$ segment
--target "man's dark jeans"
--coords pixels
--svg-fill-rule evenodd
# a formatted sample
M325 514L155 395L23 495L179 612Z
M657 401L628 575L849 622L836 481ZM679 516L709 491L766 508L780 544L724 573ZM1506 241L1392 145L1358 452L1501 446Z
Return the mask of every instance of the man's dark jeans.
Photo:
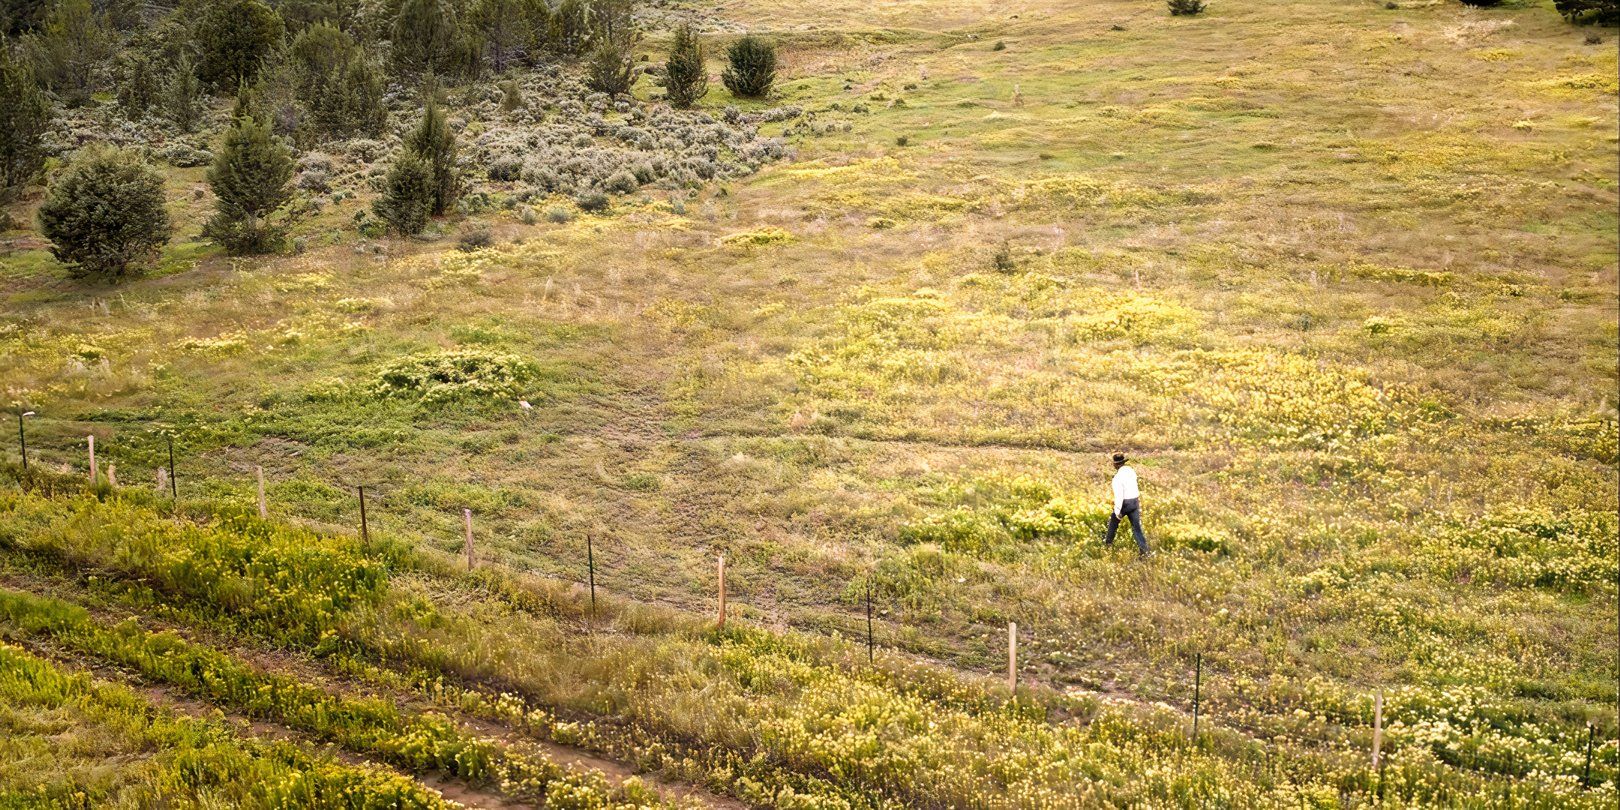
M1112 545L1122 518L1128 518L1140 554L1146 556L1149 552L1147 542L1142 529L1139 499L1134 498L1124 500L1119 515L1110 515L1105 540L1105 545Z

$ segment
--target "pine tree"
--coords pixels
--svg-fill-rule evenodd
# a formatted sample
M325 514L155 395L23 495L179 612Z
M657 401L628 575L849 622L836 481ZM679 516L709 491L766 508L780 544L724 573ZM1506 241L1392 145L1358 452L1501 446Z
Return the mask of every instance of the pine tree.
M456 166L456 140L445 116L430 90L422 118L415 129L405 139L404 150L420 157L428 166L433 190L430 211L434 216L444 214L453 206L459 194L460 180Z
M705 66L705 55L700 40L689 24L676 29L671 51L666 63L665 80L666 96L675 107L689 107L708 93L708 77Z
M250 115L243 115L225 133L222 144L208 173L208 180L216 198L214 215L205 226L204 234L234 255L265 253L279 248L285 236L287 223L272 221L290 200L292 193L289 183L293 174L293 160L288 149L276 139L267 123L262 123Z
M423 231L432 212L435 194L433 172L429 163L413 151L407 149L401 151L386 174L382 196L373 203L373 210L392 230L405 235L414 235Z
M117 149L93 149L81 154L53 183L37 214L41 233L52 242L52 253L76 274L118 279L154 258L172 233L165 205L162 177L135 154Z
M281 43L284 29L283 23L276 11L260 0L209 0L196 27L193 41L199 55L197 70L199 78L216 91L232 92L245 80L250 82L255 79L265 57Z
M8 49L0 44L0 202L8 200L21 188L33 180L43 166L44 158L41 140L51 121L51 107L45 95L38 87L27 65L13 59Z
M760 98L769 93L775 79L776 59L775 46L766 40L750 35L740 39L727 50L728 65L722 76L723 83L732 94L739 97Z

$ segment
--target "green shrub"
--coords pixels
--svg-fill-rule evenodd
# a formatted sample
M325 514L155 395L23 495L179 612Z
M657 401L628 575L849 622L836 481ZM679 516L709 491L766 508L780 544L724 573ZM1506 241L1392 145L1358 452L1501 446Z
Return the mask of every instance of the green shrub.
M774 83L777 59L775 45L761 38L752 36L745 36L731 45L727 52L728 66L722 74L723 83L732 94L739 97L759 98L768 95Z
M266 253L280 248L288 226L284 218L273 222L293 196L289 183L293 174L293 160L288 149L271 134L269 126L248 115L235 121L225 133L222 144L207 177L216 198L215 213L205 226L203 233L234 255Z
M162 177L134 153L115 149L93 149L76 160L53 183L37 214L42 235L52 241L52 254L78 274L117 279L154 258L170 236L171 227L165 204Z
M1202 13L1206 8L1206 0L1167 0L1167 5L1172 16L1193 16Z
M17 190L31 182L38 174L44 163L42 140L51 119L50 105L44 94L38 88L27 66L11 58L8 48L0 44L0 203L9 200Z
M373 204L373 211L390 229L405 235L419 234L424 230L432 213L435 198L433 172L427 161L413 151L405 150L398 155L385 176L383 193Z
M515 355L478 349L463 349L420 354L396 360L383 370L372 390L379 396L400 396L417 399L425 403L438 403L474 399L515 399L527 384L538 377L538 369L531 361Z
M471 252L491 247L494 243L493 233L487 228L477 228L463 232L459 237L457 244L458 249L464 252Z
M691 26L687 23L676 30L673 44L665 68L665 83L666 95L672 105L683 108L691 106L708 93L708 75L706 71L704 50L698 37Z
M260 0L210 0L203 10L194 33L193 43L199 57L196 67L198 77L216 91L235 91L243 82L251 83L257 76L261 66L270 54L281 42L284 30L282 19L275 10Z
M1573 23L1584 24L1615 25L1620 23L1620 0L1554 0L1555 9L1567 20Z

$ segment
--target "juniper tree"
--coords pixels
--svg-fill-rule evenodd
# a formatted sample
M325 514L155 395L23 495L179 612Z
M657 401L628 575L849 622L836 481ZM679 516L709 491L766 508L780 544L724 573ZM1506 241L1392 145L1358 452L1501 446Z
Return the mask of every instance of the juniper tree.
M665 77L666 96L675 107L689 107L708 93L708 76L706 71L704 50L698 37L689 24L680 27L676 30L670 54L666 62Z
M386 121L386 111L383 101L384 86L378 70L363 54L355 53L323 91L317 94L311 111L318 131L334 137L360 136L374 136L381 132Z
M456 166L456 141L445 115L430 89L422 117L417 126L405 139L404 151L413 153L428 164L433 190L430 211L434 216L448 211L459 195L460 181Z
M728 67L723 72L722 81L734 96L756 98L763 97L769 93L774 82L777 59L775 45L761 38L750 35L743 37L731 45L727 52Z
M358 134L373 135L381 130L386 114L382 103L383 87L381 78L353 37L330 23L316 22L299 34L288 49L288 58L297 100L308 112L308 123L314 135L322 137L344 137Z
M203 88L189 56L182 55L170 71L161 100L163 115L184 132L190 132L195 128L202 114L203 98Z
M1603 25L1614 25L1620 22L1620 0L1554 0L1554 5L1558 12L1567 20L1574 23L1593 23Z
M525 40L523 44L530 62L535 61L543 52L556 50L548 42L553 14L552 8L548 0L520 0L524 15L524 26Z
M293 174L293 160L288 149L275 138L269 125L248 114L237 118L223 136L222 144L208 173L208 180L216 198L214 214L205 225L204 234L234 255L265 253L279 248L285 236L287 224L284 219L275 220L293 196L289 183Z
M297 34L287 48L286 58L291 64L299 95L307 100L323 89L359 49L353 38L333 24L325 22L316 22Z
M584 0L561 0L554 13L549 14L547 33L547 43L553 51L563 55L576 56L585 52L590 44L590 27L589 12Z
M264 60L281 42L284 29L283 22L275 10L260 0L209 0L196 26L193 41L199 57L196 67L199 78L214 90L228 92L236 90L242 81L254 81Z
M95 12L89 0L60 0L49 14L42 29L25 40L26 51L32 64L36 80L57 95L66 106L75 107L88 103L94 90L97 68L112 55L113 41L102 20Z
M137 155L120 149L91 149L72 162L52 184L37 214L41 233L52 242L52 253L76 274L118 279L153 259L170 236L171 227L165 206L162 177Z
M474 28L479 32L482 46L489 56L492 67L497 72L504 72L518 51L529 39L529 13L523 0L479 0L472 8L471 19Z
M610 38L601 38L592 50L590 59L587 65L587 84L591 89L610 95L627 95L635 79L635 67L629 46Z
M163 67L151 53L137 48L129 48L122 51L115 57L114 68L117 106L128 119L137 120L152 112L161 99L166 80L166 72Z
M435 182L430 164L415 152L407 149L400 152L386 174L382 195L372 204L373 211L393 230L405 235L419 234L424 230L433 209L435 194Z
M45 95L39 88L28 66L12 58L8 49L0 44L0 202L7 201L22 187L32 181L42 167L44 160L42 140L51 120L51 107Z
M408 74L443 72L454 60L458 34L458 25L454 9L444 0L404 0L394 23L391 43L393 59L397 69Z

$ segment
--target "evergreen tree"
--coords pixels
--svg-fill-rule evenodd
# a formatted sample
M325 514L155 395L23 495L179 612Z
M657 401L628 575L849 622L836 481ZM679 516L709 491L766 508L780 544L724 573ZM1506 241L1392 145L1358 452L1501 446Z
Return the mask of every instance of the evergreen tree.
M96 14L89 0L60 0L46 19L43 29L27 39L26 46L37 80L54 93L66 106L75 107L88 103L95 88L98 67L112 56L113 41L101 18Z
M553 12L549 0L521 0L525 16L525 31L527 38L524 43L526 55L531 62L538 60L542 53L556 51L549 41Z
M0 35L19 36L37 30L42 24L49 11L49 3L45 0L0 0Z
M286 221L271 222L293 196L289 183L293 174L293 160L288 149L275 138L268 124L259 122L251 115L243 115L225 133L222 144L208 173L208 180L216 198L214 215L205 226L203 233L234 255L270 252L280 247L286 231Z
M276 11L260 0L208 0L195 29L193 41L199 56L197 70L199 78L216 91L235 91L243 80L254 81L263 61L282 41L283 23Z
M404 0L393 25L392 44L393 60L398 70L408 74L444 72L454 61L458 35L458 25L453 8L444 0Z
M1603 25L1614 25L1620 22L1620 0L1554 0L1554 6L1566 20L1577 24L1592 23Z
M386 111L383 101L384 86L378 71L365 56L356 53L322 92L318 93L312 106L312 118L319 131L332 137L373 136L380 134L386 122Z
M358 45L351 36L334 25L326 22L317 22L304 29L292 41L287 50L287 59L291 62L299 96L307 102L311 101L317 93L323 91L359 50Z
M675 107L690 107L708 92L708 77L705 66L705 53L700 41L690 24L682 26L676 30L670 54L666 62L665 79L666 96Z
M386 112L383 106L383 84L381 78L353 37L332 25L323 22L313 24L298 35L288 50L288 59L298 101L307 111L309 133L319 137L344 137L360 134L371 135L379 132L384 123Z
M547 40L551 50L564 56L575 56L585 53L590 43L590 23L588 10L584 0L561 0L554 13L549 15Z
M27 65L12 58L8 49L0 43L0 202L8 200L21 188L33 180L43 165L42 138L51 121L51 107L45 95L38 87Z
M611 95L627 95L635 79L635 67L630 49L612 38L601 38L593 49L587 67L587 84L591 89Z
M161 100L167 77L164 68L150 52L139 48L128 48L118 54L114 62L116 101L123 114L131 120L138 120L154 110Z
M133 153L115 149L95 149L80 155L52 185L37 214L41 233L52 242L52 254L78 274L117 279L155 258L172 231L165 207L162 177Z
M728 66L722 74L723 83L732 94L739 97L759 98L768 94L774 82L776 65L776 47L766 40L749 35L732 44L727 52Z
M430 90L422 119L405 140L404 149L420 157L428 165L433 187L431 210L432 215L441 215L448 211L459 195L460 181L456 166L456 141L445 116Z
M424 230L433 209L435 194L435 182L432 169L428 162L410 149L401 150L386 175L382 195L373 204L373 211L394 231L407 235L419 234Z
M529 39L529 15L523 0L478 0L471 13L472 24L479 33L483 50L488 53L491 65L496 72L504 72L518 52Z
M183 131L189 132L195 129L202 115L203 100L203 87L189 56L182 55L170 72L161 100L163 115Z

